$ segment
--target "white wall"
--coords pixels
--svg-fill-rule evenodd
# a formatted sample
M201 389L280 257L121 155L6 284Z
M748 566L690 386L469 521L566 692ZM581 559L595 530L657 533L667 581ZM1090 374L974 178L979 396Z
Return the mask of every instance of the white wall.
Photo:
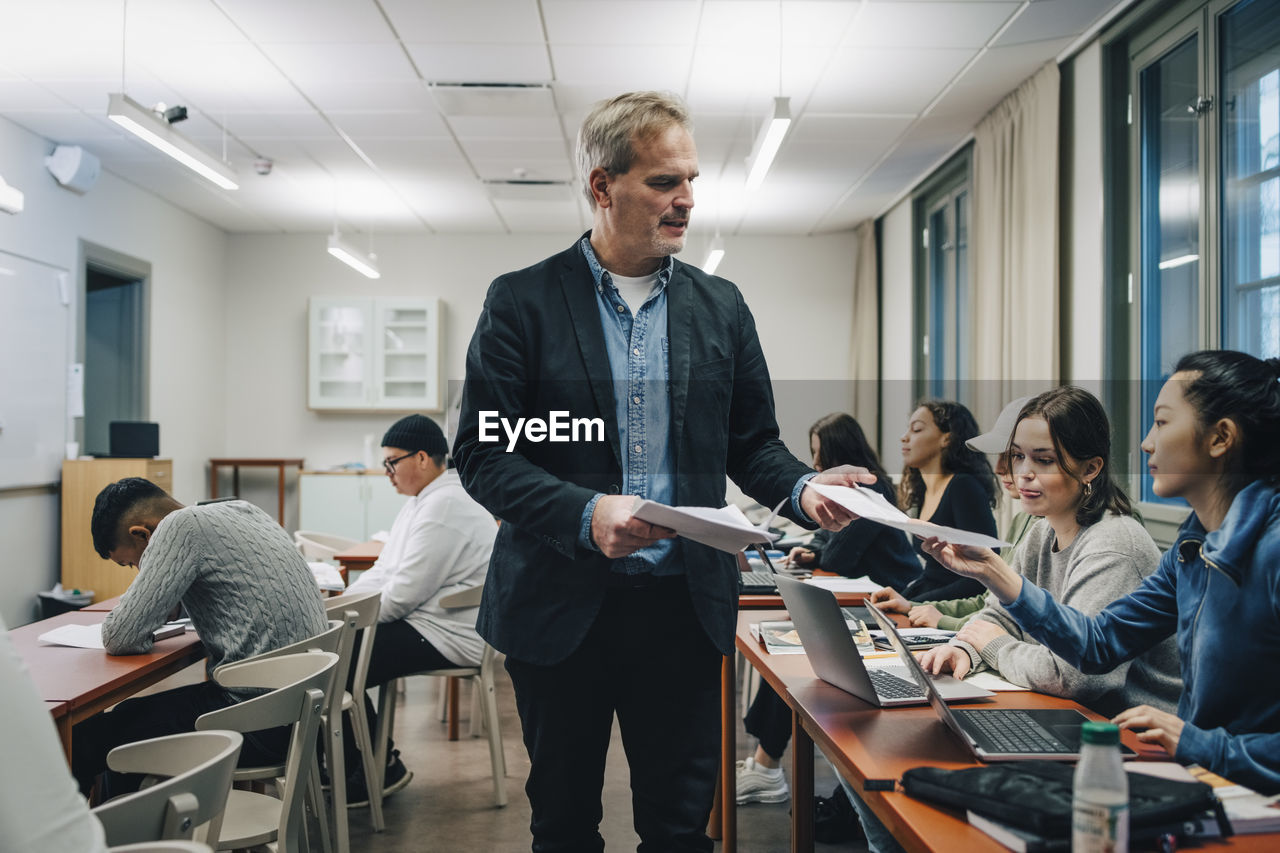
M152 264L148 315L151 370L149 378L150 418L160 423L162 454L174 460L174 492L181 501L204 497L206 459L223 451L222 403L224 392L224 262L227 238L220 230L106 172L83 197L59 187L44 168L43 161L53 144L0 118L0 175L26 194L26 211L16 216L0 214L0 249L70 271L74 282L81 238ZM0 588L0 613L11 627L33 618L36 590L49 588L60 575L59 500L53 490L0 491L0 538L7 546L5 582ZM21 318L0 317L0 334L6 322L21 322ZM88 518L73 521L87 525Z
M901 458L899 441L913 402L912 386L915 333L913 318L913 264L912 203L909 196L886 214L881 221L881 276L882 290L881 313L882 318L881 339L881 439L878 451L887 472L897 475L901 470Z
M466 350L490 280L502 273L525 267L568 246L575 235L455 236L379 236L376 245L382 278L374 282L361 277L324 253L324 236L231 235L228 242L226 448L230 456L303 456L309 467L319 468L362 459L363 436L373 434L376 444L397 415L317 412L306 409L307 301L310 296L371 295L412 298L440 298L445 304L445 375L450 380L462 379ZM838 399L848 378L853 242L850 232L807 238L729 238L719 274L738 282L752 310L779 395L785 441L803 459L808 459L807 428L818 416L848 405ZM268 474L251 480L248 472L242 473L242 495L258 501L271 489ZM700 257L692 240L685 259Z

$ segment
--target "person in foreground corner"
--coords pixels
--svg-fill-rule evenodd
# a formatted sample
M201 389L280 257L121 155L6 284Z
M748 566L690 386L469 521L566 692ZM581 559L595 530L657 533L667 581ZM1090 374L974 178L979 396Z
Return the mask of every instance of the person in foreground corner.
M811 477L842 484L874 481L865 470L836 468L818 474L789 454L779 437L767 367L751 314L734 284L677 261L688 228L698 163L686 108L674 95L632 92L593 106L579 133L578 160L593 215L593 229L565 251L493 282L468 350L465 382L454 454L463 485L501 521L477 625L483 638L506 655L531 766L527 787L534 851L599 851L603 770L615 712L630 767L634 823L642 851L711 851L706 829L716 781L719 752L719 675L722 659L733 650L738 577L733 557L631 517L636 496L673 505L723 506L727 475L763 505L785 503L788 516L806 526L840 529L852 516L802 485ZM552 427L557 417L585 426L572 441L557 441ZM521 423L527 426L511 440L496 425Z
M485 646L475 630L476 608L444 609L439 602L443 597L484 583L497 529L492 517L462 489L456 471L446 469L447 441L441 428L432 419L413 413L393 423L382 440L383 466L398 493L409 496L392 525L388 541L374 565L349 585L345 595L380 590L379 626L374 639L366 685L373 688L401 676L430 669L479 666ZM349 716L344 714L344 743L349 807L368 805L368 789ZM384 796L405 787L412 775L389 744L384 779ZM366 708L371 730L376 728L376 714L366 694Z
M328 626L315 578L284 528L259 508L239 499L185 507L156 485L142 478L125 478L102 489L95 502L91 524L95 550L102 557L140 570L119 604L102 622L102 639L107 653L115 655L147 653L153 647L152 634L181 602L207 651L207 671L313 637ZM87 795L97 774L106 769L106 754L116 746L158 736L193 731L197 717L255 695L223 688L212 679L124 702L75 726L72 770ZM239 763L250 766L280 762L287 751L288 727L245 734ZM131 782L109 772L110 794L124 793Z
M1142 705L1122 711L1113 720L1123 728L1138 730L1140 740L1160 744L1180 762L1199 764L1224 777L1267 794L1280 794L1280 681L1273 676L1280 670L1280 443L1280 358L1266 361L1235 351L1201 351L1182 357L1155 400L1153 425L1142 444L1157 496L1185 498L1192 511L1156 570L1135 590L1091 617L1054 601L1051 595L1015 574L1005 562L986 549L951 546L930 538L923 547L952 571L981 580L1025 630L1084 673L1106 672L1176 634L1184 688L1175 714Z

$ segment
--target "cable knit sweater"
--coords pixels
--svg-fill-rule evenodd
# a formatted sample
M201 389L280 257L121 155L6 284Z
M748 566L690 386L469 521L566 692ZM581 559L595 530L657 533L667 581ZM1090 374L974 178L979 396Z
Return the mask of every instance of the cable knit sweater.
M104 619L102 634L104 646L111 655L147 653L153 645L151 634L181 600L205 647L209 672L220 664L241 660L317 635L328 623L312 572L282 527L259 508L239 500L185 508L171 512L158 524L140 560L139 573L117 607Z
M972 618L994 622L1008 632L987 644L980 654L968 643L955 643L968 651L972 661L986 665L1011 682L1043 693L1070 698L1109 716L1143 703L1171 712L1176 707L1182 687L1176 642L1171 636L1135 660L1122 664L1105 675L1086 675L1064 661L1025 632L992 595L982 610ZM1157 567L1161 554L1143 527L1131 517L1111 514L1081 530L1067 548L1055 551L1056 535L1047 520L1036 521L1016 554L1013 566L1031 583L1087 615L1095 615L1113 601L1133 591Z

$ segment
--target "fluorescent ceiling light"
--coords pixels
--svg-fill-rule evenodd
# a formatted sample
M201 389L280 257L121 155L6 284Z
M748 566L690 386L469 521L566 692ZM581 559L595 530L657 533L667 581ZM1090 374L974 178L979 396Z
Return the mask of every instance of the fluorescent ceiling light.
M757 137L752 153L748 158L749 173L746 182L746 188L750 191L759 187L770 167L789 129L791 122L788 97L775 97L772 114L765 120Z
M1188 254L1181 256L1175 257L1161 262L1157 265L1160 270L1166 270L1182 266L1199 260L1199 254Z
M109 93L108 116L111 120L171 157L222 188L230 190L238 189L238 177L230 167L190 140L173 130L169 124L154 113L123 93Z
M350 266L370 279L377 279L381 276L376 263L376 256L364 253L342 238L336 230L328 239L328 253Z
M709 275L714 274L725 254L723 241L718 235L712 240L707 257L702 266L702 270Z

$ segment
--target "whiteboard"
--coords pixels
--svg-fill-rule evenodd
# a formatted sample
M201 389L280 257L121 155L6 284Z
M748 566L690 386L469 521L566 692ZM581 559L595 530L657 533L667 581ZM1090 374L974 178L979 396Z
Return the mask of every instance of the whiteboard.
M68 371L72 329L69 282L66 272L0 251L0 488L41 485L59 482L68 439Z

